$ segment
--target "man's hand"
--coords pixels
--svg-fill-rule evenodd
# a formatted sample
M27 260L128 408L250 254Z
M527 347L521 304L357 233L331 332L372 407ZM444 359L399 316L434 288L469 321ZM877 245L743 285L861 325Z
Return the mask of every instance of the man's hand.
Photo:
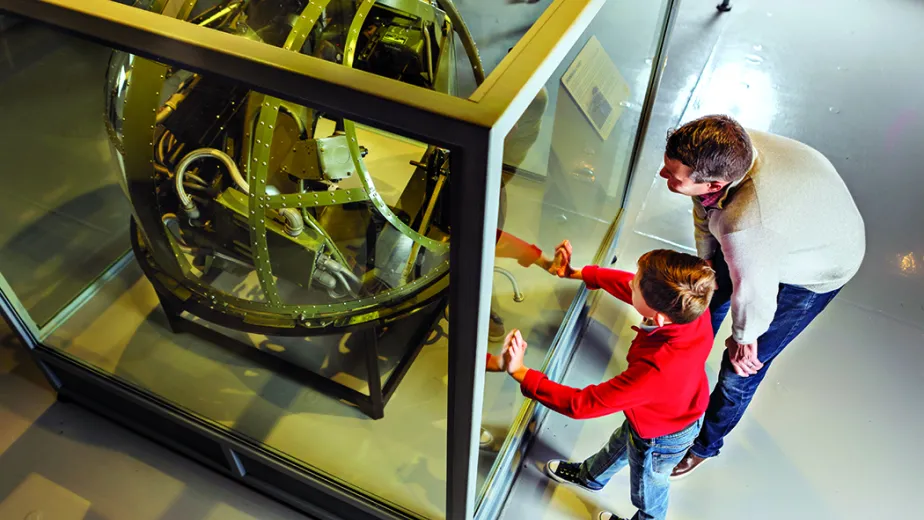
M507 336L505 340L503 355L503 362L507 373L514 377L515 380L522 383L528 369L524 364L524 359L527 347L527 342L523 339L519 330L513 329Z
M562 278L574 278L576 271L570 266L573 252L571 244L568 240L564 240L555 250L555 257L552 268L550 272Z
M757 374L759 370L763 367L763 363L758 359L758 347L757 343L744 344L740 344L735 341L732 336L726 339L726 346L731 364L737 375L744 377Z

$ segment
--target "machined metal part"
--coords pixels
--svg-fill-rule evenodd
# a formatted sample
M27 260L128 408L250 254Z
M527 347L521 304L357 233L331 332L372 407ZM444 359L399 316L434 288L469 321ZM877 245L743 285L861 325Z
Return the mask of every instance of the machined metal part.
M353 176L355 172L355 166L352 160L350 149L345 135L337 135L331 137L316 139L311 142L316 143L321 174L325 180L336 181L342 180Z
M404 278L405 268L416 244L413 239L402 233L393 226L387 225L382 231L376 241L375 267L377 277L390 287L397 287L401 285Z
M378 192L352 121L344 121L342 133L319 135L317 124L322 113L260 93L235 90L241 87L118 52L111 62L107 95L107 129L125 167L125 187L134 208L138 227L137 256L147 266L146 274L156 277L183 302L199 302L236 320L243 330L269 326L306 331L395 319L432 300L447 288L449 230L434 218L439 199L448 191L450 171L432 171L420 198L419 206L407 212L389 206ZM413 40L415 46L407 51L423 56L423 78L436 90L454 84L455 66L451 33L455 27L448 15L433 3L417 0L364 1L356 5L344 3L354 19L342 39L344 65L352 66L364 21L372 12L385 31L379 41L393 49ZM331 0L308 1L301 12L290 13L281 38L261 24L284 19L254 15L253 4L233 0L213 2L204 10L193 1L152 5L152 10L175 9L166 14L189 20L190 13L198 13L195 22L299 52L312 52L322 40L319 23ZM255 274L260 299L228 293L198 277L204 268L214 276ZM369 232L344 235L335 223L344 218L343 230L369 225ZM179 121L189 121L209 132L207 137L192 134ZM440 150L430 145L418 164L432 164L428 157ZM355 176L360 187L339 186ZM304 296L290 300L293 291L304 291ZM388 16L405 17L395 26ZM366 246L355 243L363 235Z
M410 228L393 213L375 189L371 176L366 168L358 145L355 125L352 121L344 120L344 129L355 165L364 189L373 205L393 226L416 242L429 249L439 252L444 252L448 249L448 245L428 238ZM375 3L375 0L363 0L358 9L347 36L344 54L344 65L351 66L356 52L356 46L365 18Z

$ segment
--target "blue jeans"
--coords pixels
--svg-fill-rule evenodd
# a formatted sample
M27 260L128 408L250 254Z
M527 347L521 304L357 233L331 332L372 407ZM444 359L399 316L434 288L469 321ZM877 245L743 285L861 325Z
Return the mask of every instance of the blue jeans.
M683 457L696 437L702 424L701 418L684 429L676 433L650 439L641 438L627 421L613 434L607 444L600 451L583 462L580 471L580 478L585 486L592 489L602 489L618 471L629 465L632 503L639 509L632 520L664 520L668 507L669 477L673 468Z
M840 290L820 294L789 284L780 284L777 297L777 309L770 327L758 340L758 358L764 365L755 376L741 377L736 374L730 362L727 349L723 355L717 383L712 393L702 429L690 451L695 455L705 458L717 456L724 443L724 438L739 422L774 360L793 339L804 330L809 323L822 312ZM710 305L713 333L717 333L729 310L732 291L732 284L723 255L720 250L713 259L713 267L716 271L718 286Z

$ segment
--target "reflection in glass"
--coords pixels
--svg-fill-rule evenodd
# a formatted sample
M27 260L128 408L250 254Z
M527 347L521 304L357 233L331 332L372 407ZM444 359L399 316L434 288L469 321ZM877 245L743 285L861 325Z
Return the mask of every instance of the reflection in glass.
M578 282L556 278L548 272L555 247L567 239L573 244L577 264L591 264L621 206L628 181L629 160L635 142L652 69L652 59L665 18L666 2L628 4L609 2L605 4L506 137L495 265L506 273L495 276L489 332L490 351L496 355L507 332L518 328L528 341L527 362L541 367L579 289ZM486 479L493 468L498 450L525 403L514 381L498 374L486 377L482 419L483 449L479 464L479 478ZM512 299L510 279L521 297Z
M0 270L33 320L42 328L97 280L101 274L129 250L126 224L130 211L118 185L118 164L109 149L99 82L110 52L22 20L2 18L0 22L0 125L0 247Z
M166 2L162 0L137 0L135 6L196 24L348 66L407 83L451 94L456 94L456 38L470 61L472 77L479 85L484 79L479 53L464 21L451 0L423 1L419 0L289 0L284 2L261 0L203 0L196 2Z

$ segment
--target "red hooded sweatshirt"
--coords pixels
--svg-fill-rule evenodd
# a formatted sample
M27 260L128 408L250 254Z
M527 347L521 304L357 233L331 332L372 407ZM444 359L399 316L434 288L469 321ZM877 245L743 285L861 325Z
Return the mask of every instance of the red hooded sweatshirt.
M706 410L709 399L709 387L704 365L715 340L708 309L700 318L688 324L670 324L647 331L635 326L636 335L627 354L628 366L624 372L606 382L578 389L552 382L540 371L529 370L520 388L524 396L536 400L552 410L576 419L594 418L622 411L639 436L649 439L678 432L700 418ZM617 298L631 305L632 294L629 284L634 277L633 273L587 265L581 272L589 289L603 289Z

